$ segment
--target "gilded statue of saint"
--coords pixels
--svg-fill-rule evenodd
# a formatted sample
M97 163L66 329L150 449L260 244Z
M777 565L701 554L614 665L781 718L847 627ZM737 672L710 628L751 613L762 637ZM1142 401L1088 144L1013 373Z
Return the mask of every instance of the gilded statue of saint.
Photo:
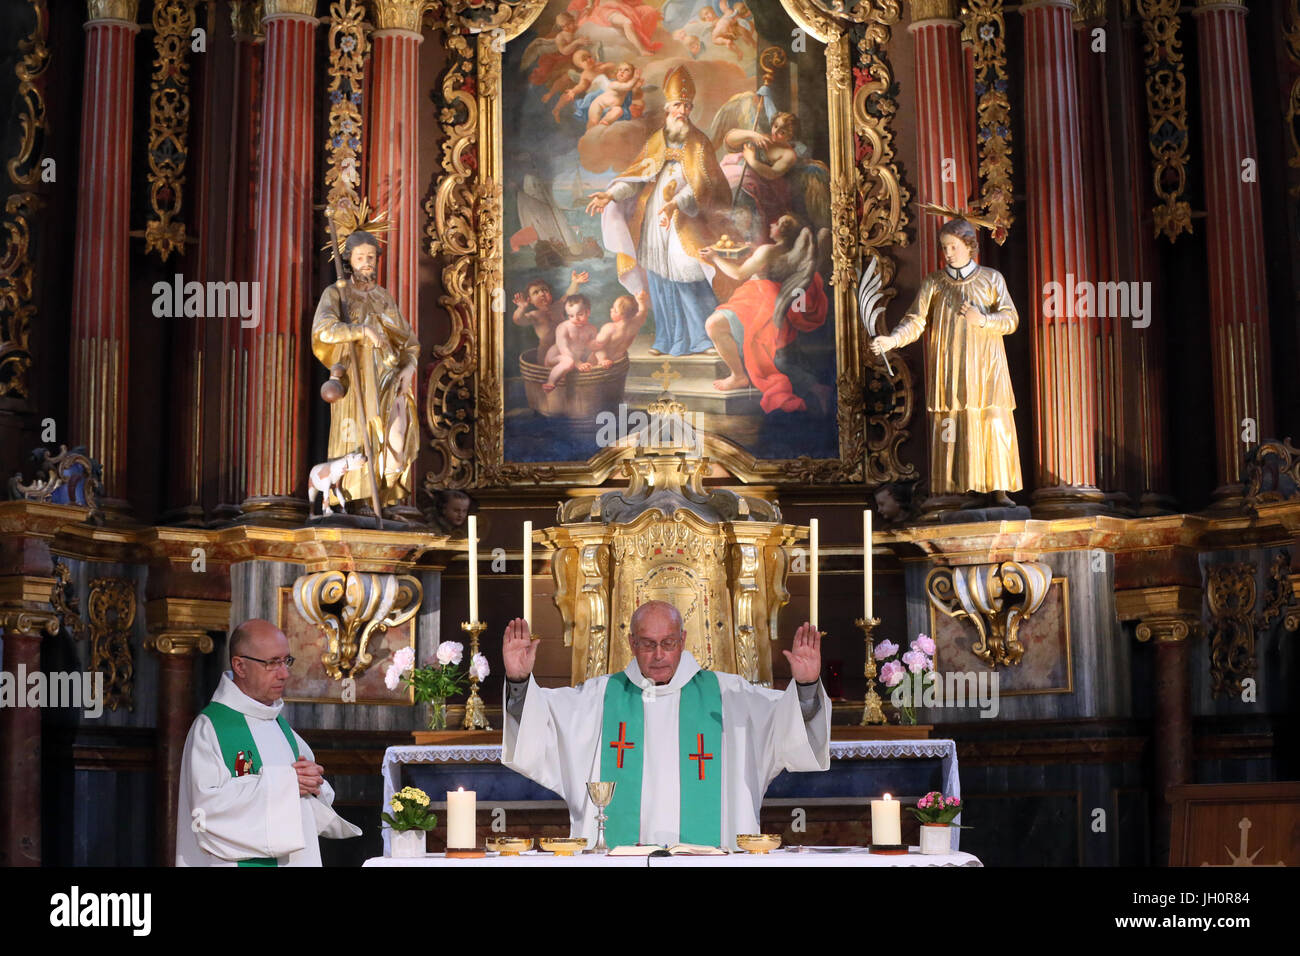
M957 495L973 492L991 496L993 505L1014 506L1006 492L1023 488L1013 413L1015 404L1002 337L1016 331L1019 318L1001 273L980 265L972 258L977 249L976 227L962 218L946 222L938 236L946 266L924 278L914 303L892 334L874 337L870 346L876 356L916 341L928 329L925 357L927 374L926 399L930 422L930 476L932 496Z
M332 283L322 294L312 325L312 352L326 367L343 366L346 394L332 403L328 453L331 460L366 449L362 428L368 428L381 507L408 501L412 489L411 474L418 450L418 421L414 384L419 354L418 339L390 294L376 283L379 244L374 235L359 229L348 235L341 253L349 279L343 287ZM369 503L372 498L368 468L364 467L344 473L341 484L350 499Z

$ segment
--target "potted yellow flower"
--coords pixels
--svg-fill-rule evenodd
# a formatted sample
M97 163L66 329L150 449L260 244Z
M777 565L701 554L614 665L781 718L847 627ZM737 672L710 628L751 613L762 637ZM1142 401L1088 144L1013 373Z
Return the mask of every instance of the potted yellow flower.
M426 834L437 825L437 817L428 808L430 801L428 795L419 788L405 787L390 799L391 813L381 813L382 820L393 830L390 837L390 856L394 858L422 857L426 851Z

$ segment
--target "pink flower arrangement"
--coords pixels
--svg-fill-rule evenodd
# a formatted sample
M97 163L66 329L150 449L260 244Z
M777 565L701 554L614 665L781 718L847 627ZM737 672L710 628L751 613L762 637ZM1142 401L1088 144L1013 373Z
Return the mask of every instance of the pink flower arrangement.
M927 655L934 655L936 648L935 641L924 633L920 633L912 644L913 647L918 649Z
M922 824L937 824L958 826L951 822L961 813L962 803L959 797L944 797L939 791L931 791L918 800L916 808L908 808Z
M915 708L920 698L923 685L929 680L934 671L933 655L936 649L935 642L926 634L919 634L910 643L908 651L900 653L900 645L883 638L872 653L875 659L883 662L879 672L880 679L886 687L895 690L891 696L894 706L898 708L904 722L910 724L916 724Z
M896 687L903 679L906 672L902 665L897 661L890 661L883 665L880 671L880 678L886 687Z
M881 641L876 647L874 653L875 660L883 661L897 654L900 646L886 639Z

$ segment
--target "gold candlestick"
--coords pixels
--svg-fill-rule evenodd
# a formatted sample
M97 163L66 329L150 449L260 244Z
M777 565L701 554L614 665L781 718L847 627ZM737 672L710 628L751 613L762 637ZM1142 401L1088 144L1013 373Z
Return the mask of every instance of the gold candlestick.
M470 677L470 694L466 702L463 729L470 730L478 729L491 730L486 715L486 708L478 693L478 677L471 672ZM479 621L462 622L461 629L470 633L470 660L479 653L479 636L486 627L486 623Z
M877 668L874 653L873 631L880 623L880 618L857 619L854 624L864 631L866 656L863 675L867 678L867 691L865 696L864 709L860 727L887 723L883 712L882 701L876 690Z

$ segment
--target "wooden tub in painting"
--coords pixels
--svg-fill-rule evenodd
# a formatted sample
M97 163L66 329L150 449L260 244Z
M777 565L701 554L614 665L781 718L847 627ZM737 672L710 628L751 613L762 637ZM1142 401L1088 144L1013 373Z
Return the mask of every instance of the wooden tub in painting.
M593 424L599 412L608 411L617 414L619 404L623 401L625 385L630 365L626 355L608 368L595 367L585 372L574 370L551 393L542 389L550 374L549 367L535 363L536 349L530 349L520 356L520 365L528 406L544 417Z

